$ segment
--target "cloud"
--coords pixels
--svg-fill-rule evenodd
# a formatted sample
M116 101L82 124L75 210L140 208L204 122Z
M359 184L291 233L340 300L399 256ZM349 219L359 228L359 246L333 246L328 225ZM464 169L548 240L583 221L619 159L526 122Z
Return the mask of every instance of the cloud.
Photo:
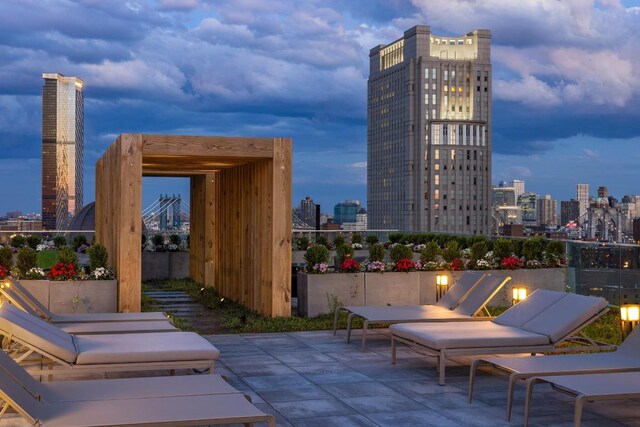
M588 148L584 148L583 150L583 154L588 158L595 158L600 157L600 154L596 151Z
M351 166L355 168L366 168L367 166L367 162L355 162L357 163L352 163Z

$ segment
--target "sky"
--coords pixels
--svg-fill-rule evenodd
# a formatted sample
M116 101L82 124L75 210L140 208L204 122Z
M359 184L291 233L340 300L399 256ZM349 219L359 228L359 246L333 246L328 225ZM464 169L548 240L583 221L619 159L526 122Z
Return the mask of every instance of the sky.
M41 107L42 73L59 73L85 80L85 203L95 199L95 163L119 133L143 133L283 137L293 138L293 206L308 195L327 212L344 199L359 199L366 205L366 136L368 53L372 47L394 41L413 25L429 25L435 35L458 36L479 28L491 30L493 75L493 181L523 179L527 190L565 200L575 197L576 183L589 183L594 196L599 185L606 185L611 195L640 194L640 102L640 1L602 0L149 0L112 1L96 0L0 0L0 214L10 210L41 211ZM188 179L144 178L143 206L149 206L160 193L188 195Z

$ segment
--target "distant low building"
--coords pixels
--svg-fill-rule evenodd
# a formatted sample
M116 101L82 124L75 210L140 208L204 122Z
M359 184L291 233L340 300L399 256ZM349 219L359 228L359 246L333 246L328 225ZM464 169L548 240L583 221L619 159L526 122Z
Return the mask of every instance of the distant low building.
M367 231L367 213L365 209L361 208L359 212L357 213L355 222L343 222L341 229L348 231Z
M360 202L357 200L347 200L343 202L336 204L334 208L334 223L340 225L346 222L349 223L355 223L357 219L357 215L360 210Z

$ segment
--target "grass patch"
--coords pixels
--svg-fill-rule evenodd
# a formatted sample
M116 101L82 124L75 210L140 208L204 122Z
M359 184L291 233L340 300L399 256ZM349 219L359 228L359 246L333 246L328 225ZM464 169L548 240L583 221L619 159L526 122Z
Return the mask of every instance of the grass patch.
M43 251L37 252L37 264L39 268L46 269L51 269L56 262L58 253L58 250L45 250Z

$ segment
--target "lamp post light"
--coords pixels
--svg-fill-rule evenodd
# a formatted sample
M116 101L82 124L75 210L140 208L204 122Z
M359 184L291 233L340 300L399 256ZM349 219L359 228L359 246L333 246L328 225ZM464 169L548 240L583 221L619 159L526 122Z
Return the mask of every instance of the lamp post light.
M620 306L621 324L622 329L623 339L637 326L640 320L640 305L636 304L624 304Z
M514 305L523 300L527 298L528 291L527 287L521 286L514 286L512 289L512 305Z
M447 292L449 284L448 281L448 276L444 274L438 274L436 277L436 303L443 296L445 292Z

